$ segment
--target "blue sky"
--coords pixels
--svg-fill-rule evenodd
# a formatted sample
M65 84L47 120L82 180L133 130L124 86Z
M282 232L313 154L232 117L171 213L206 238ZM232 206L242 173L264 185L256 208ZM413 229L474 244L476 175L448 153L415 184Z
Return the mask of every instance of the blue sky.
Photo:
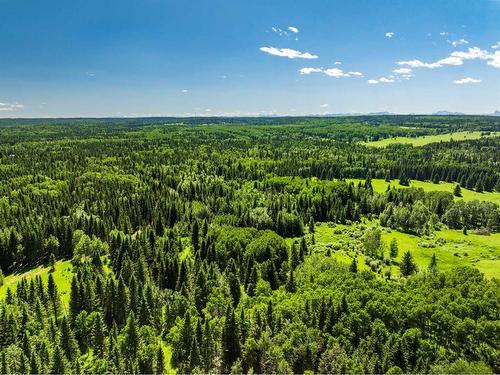
M46 1L32 0L0 0L0 117L201 115L206 116L219 115L302 114L388 111L398 113L426 113L443 110L471 113L489 113L500 109L500 0L415 0L361 1L311 0L305 1L239 0L153 0L121 1L99 0Z

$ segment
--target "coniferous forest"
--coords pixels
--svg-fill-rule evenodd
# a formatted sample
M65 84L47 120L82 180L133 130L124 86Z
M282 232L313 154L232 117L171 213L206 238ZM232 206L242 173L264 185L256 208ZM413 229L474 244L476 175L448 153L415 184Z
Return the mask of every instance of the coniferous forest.
M0 374L78 373L500 373L500 358L500 117L474 116L361 116L357 117L191 118L0 120ZM431 140L424 146L391 142L383 148L374 144L397 137ZM450 140L432 142L432 138L451 133ZM474 132L474 139L456 135Z

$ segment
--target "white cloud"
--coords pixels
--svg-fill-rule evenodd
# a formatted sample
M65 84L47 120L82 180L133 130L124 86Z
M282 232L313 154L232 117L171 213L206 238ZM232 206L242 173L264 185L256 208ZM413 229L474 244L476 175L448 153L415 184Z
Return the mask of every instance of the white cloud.
M440 32L439 35L444 36L449 35L449 33L447 32Z
M320 68L305 67L305 68L300 69L299 71L301 75L308 75L312 73L318 73L324 71Z
M307 67L299 70L300 75L308 75L312 73L323 73L328 76L331 77L337 78L346 77L361 77L364 75L360 72L355 71L345 72L341 69L337 68L327 68L329 69L317 68Z
M461 39L454 41L447 41L450 43L455 47L459 45L469 44L470 43L466 40L462 38L463 39Z
M400 74L404 74L402 75L408 74L412 72L412 69L408 68L397 68L399 69L395 69L394 68L393 73Z
M443 67L445 65L462 65L463 63L462 58L454 56L450 56L433 63L425 63L418 59L405 61L399 61L397 64L401 66L409 66L412 68L427 68L431 69Z
M329 106L329 104L328 104L324 103L326 104L321 104L320 106L321 108L325 108Z
M340 65L343 63L339 61L335 61L334 64L335 65Z
M386 83L393 83L396 81L392 78L381 77L380 79L379 77L379 82Z
M390 75L392 76L385 77L381 77L378 79L369 79L367 82L367 83L372 85L382 83L394 83L395 81L394 76Z
M486 59L489 57L489 53L487 51L483 50L482 50L478 47L471 47L473 48L468 48L468 51L464 52L462 51L458 51L452 52L451 56L456 57L463 59Z
M308 52L302 52L295 50L287 48L281 48L281 49L273 47L261 47L260 50L271 55L282 57L286 57L292 59L298 58L309 59L315 59L319 57Z
M182 92L182 93L186 93L189 91L187 89L183 89Z
M408 66L412 68L431 68L429 69L439 68L448 65L456 66L463 65L464 60L471 60L478 59L487 61L487 64L496 68L500 68L500 51L495 51L495 53L491 53L478 47L472 47L465 51L453 51L450 56L447 57L432 63L426 63L417 59L397 62L398 65L403 66Z
M499 49L500 47L500 41L495 44L490 47L493 49Z
M500 69L500 51L496 51L494 54L490 54L488 58L490 60L486 63L489 65Z
M436 67L441 67L444 65L449 65L458 66L463 64L463 62L462 58L454 56L450 56L433 63Z
M289 26L288 29L290 31L295 34L299 33L299 29L293 26Z
M330 68L325 70L324 69L324 73L329 76L331 77L340 78L338 77L343 77L347 74L340 69L336 68Z
M9 112L16 111L20 109L24 108L24 105L17 103L18 102L12 103L8 103L0 102L0 112Z
M385 35L387 38L391 38L396 34L393 32L386 32Z
M479 79L475 79L470 77L468 77L457 80L452 81L456 84L464 84L479 83L483 81Z

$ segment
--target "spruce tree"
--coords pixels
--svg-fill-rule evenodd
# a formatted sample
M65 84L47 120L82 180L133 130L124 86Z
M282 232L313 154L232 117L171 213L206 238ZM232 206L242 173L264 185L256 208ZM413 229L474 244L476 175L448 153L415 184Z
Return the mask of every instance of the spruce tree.
M350 272L357 273L358 270L357 261L356 257L354 257L351 263L349 268Z
M433 254L428 268L430 272L436 272L438 271L436 255L434 252Z
M458 197L462 197L461 187L460 184L457 184L455 187L453 192L454 196Z
M398 254L398 244L396 238L394 238L391 240L390 247L390 257L393 259L397 258Z
M235 319L234 311L232 308L228 307L226 314L222 335L222 344L223 366L223 372L229 373L233 364L239 357L241 353L239 337L239 332L237 323Z
M417 267L413 260L413 257L409 251L407 251L403 256L403 258L400 265L401 274L404 276L409 276L411 275L417 271Z
M295 286L294 275L294 271L292 270L290 270L287 282L285 288L289 293L293 293L296 291Z

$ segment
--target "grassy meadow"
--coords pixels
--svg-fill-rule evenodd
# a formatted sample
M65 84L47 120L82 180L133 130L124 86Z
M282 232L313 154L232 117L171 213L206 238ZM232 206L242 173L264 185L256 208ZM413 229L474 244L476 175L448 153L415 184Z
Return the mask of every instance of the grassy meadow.
M475 140L484 137L498 136L500 133L496 132L487 135L483 135L483 133L478 131L463 131L461 132L448 133L446 134L430 135L415 137L406 137L402 136L382 139L380 140L368 142L363 142L366 146L373 147L385 147L392 144L410 144L415 147L422 146L432 143L455 141Z

